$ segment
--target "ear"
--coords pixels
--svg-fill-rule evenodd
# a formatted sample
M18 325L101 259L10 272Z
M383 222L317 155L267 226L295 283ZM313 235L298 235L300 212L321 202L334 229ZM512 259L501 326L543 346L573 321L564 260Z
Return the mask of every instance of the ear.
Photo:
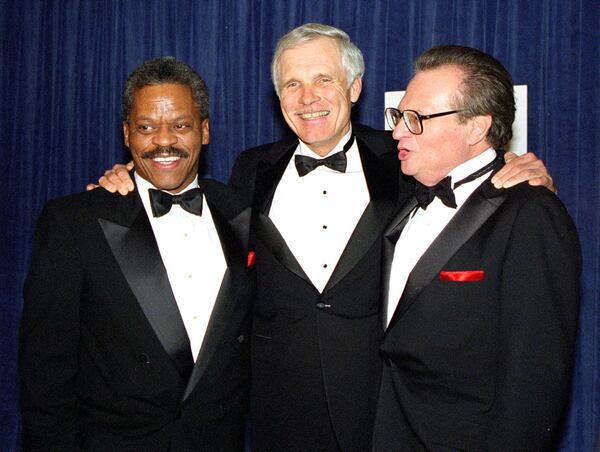
M204 145L208 144L210 140L209 125L209 119L207 118L202 121L201 126L201 136L202 144Z
M488 132L491 127L492 119L491 115L478 115L480 116L475 116L469 119L470 127L468 139L468 144L472 146L476 145L484 141L486 141Z
M352 103L356 103L358 100L360 96L362 89L362 78L360 77L356 77L350 86L350 99Z
M123 127L124 143L126 147L129 147L129 131L130 133L129 125L127 121L124 121L123 123Z

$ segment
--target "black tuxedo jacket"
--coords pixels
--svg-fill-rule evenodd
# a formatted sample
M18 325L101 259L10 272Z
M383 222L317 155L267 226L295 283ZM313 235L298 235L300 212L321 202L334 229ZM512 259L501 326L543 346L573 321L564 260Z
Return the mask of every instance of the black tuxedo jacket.
M41 216L36 232L31 270L25 285L25 300L21 328L20 361L25 450L181 450L242 450L247 405L249 355L247 338L249 331L249 302L253 286L242 237L248 233L249 212L239 211L229 188L213 181L201 181L223 248L227 267L200 352L194 365L188 338L172 292L149 221L136 191L124 197L100 189L48 202ZM198 259L202 259L202 250L198 250Z
M500 192L487 180L470 197L417 263L410 275L403 294L387 329L381 349L384 365L374 433L374 451L433 451L541 451L551 447L568 396L575 342L579 295L580 249L576 230L566 210L556 196L546 189L523 184ZM389 279L393 247L389 240L417 204L413 199L398 214L386 233L385 282Z
M268 212L275 190L298 143L298 138L282 141L249 150L240 155L233 170L231 183L239 188L253 206L253 244L256 254L257 295L255 303L251 349L252 374L251 395L251 420L253 428L253 446L260 451L297 450L329 450L362 451L369 449L381 366L378 351L383 331L379 312L381 237L384 228L393 214L399 191L399 167L393 142L389 134L355 124L353 127L370 196L370 202L351 237L330 279L322 293L313 286L269 217Z

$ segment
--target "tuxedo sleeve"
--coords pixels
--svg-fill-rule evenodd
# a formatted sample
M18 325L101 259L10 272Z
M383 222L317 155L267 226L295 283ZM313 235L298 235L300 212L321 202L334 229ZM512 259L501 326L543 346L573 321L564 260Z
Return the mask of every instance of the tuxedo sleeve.
M569 396L577 325L581 258L577 232L563 205L552 194L538 191L539 195L525 202L516 215L502 266L500 308L500 353L497 364L498 368L497 395L487 433L485 450L546 450L554 439Z
M74 245L77 239L76 231L70 229L49 204L40 215L35 234L31 268L24 286L24 304L21 323L19 359L21 382L21 405L23 424L23 450L78 450L77 402L78 340L80 335L79 314L80 295L82 290L82 263Z

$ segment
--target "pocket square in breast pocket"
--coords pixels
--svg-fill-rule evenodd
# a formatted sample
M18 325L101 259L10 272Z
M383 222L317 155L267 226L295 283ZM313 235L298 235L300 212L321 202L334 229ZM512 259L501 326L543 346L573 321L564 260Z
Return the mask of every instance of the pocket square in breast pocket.
M469 282L482 281L484 278L484 270L472 270L468 271L440 271L439 276L440 280L444 281L465 282Z
M254 251L250 251L248 252L247 261L247 267L249 268L254 266L256 257Z

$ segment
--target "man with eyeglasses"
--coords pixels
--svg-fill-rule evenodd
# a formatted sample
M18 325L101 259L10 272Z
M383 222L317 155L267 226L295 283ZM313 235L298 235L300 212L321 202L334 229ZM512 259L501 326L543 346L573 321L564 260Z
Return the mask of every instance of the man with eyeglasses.
M427 51L416 60L415 73L398 108L386 109L386 117L392 126L403 173L416 179L415 197L401 208L384 235L385 262L384 269L385 335L381 348L384 365L375 425L374 451L474 450L550 450L556 441L560 418L567 404L576 333L579 289L580 251L576 229L564 206L552 192L525 184L498 191L489 180L503 163L499 150L511 139L515 108L512 78L496 59L475 49L457 46L438 46Z
M379 349L383 332L380 314L380 273L382 232L393 214L397 200L412 193L412 182L403 179L399 185L398 165L390 135L350 121L352 106L360 98L364 65L362 53L342 30L323 24L304 24L279 39L272 62L272 77L284 118L296 136L243 152L236 161L230 181L254 208L254 249L256 257L257 295L255 299L251 348L252 374L251 391L253 447L257 450L287 450L364 451L370 449L375 407L381 372ZM530 155L512 161L496 181L501 185L532 179L533 183L553 185L542 164ZM105 178L100 181L109 189L127 190L127 186L118 181L128 178L126 171L107 173L114 185Z

